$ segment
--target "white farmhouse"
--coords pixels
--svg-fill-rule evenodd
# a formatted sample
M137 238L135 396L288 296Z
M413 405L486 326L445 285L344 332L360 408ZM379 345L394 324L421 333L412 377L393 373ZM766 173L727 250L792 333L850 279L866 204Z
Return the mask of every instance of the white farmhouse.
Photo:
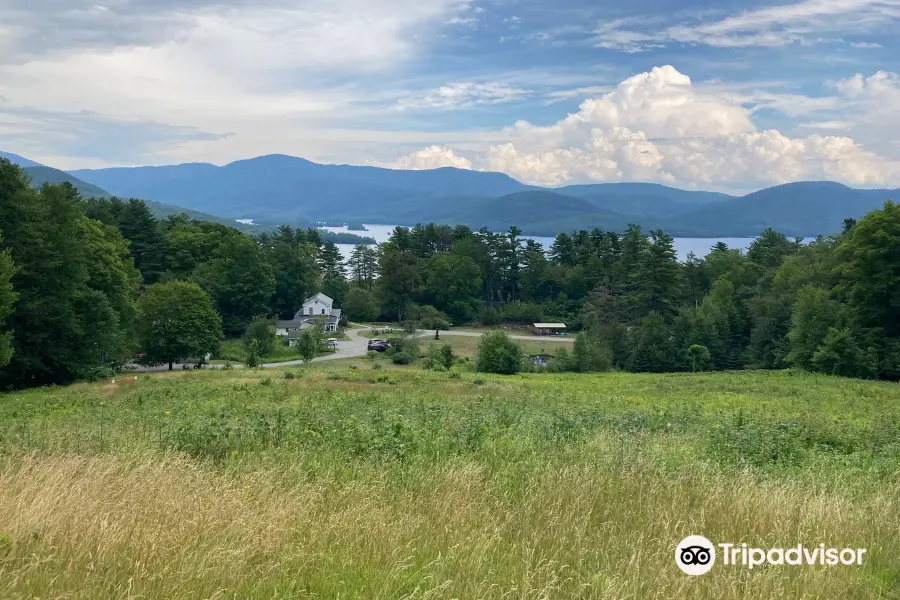
M275 325L277 336L295 340L297 336L296 332L306 328L312 326L317 318L324 318L324 331L336 331L341 317L341 309L333 308L334 300L323 293L318 293L304 301L301 309L297 311L293 320L278 320Z

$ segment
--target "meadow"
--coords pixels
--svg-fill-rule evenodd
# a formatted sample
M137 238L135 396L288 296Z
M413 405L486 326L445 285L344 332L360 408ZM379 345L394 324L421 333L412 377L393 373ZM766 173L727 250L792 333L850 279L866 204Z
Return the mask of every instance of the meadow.
M136 383L96 383L0 395L0 598L617 598L900 598L900 385L786 372L648 375L624 374L487 376L464 372L439 373L359 359L291 369L141 375ZM674 547L688 534L764 547L802 544L868 548L862 567L718 567L702 577L689 578L674 566Z

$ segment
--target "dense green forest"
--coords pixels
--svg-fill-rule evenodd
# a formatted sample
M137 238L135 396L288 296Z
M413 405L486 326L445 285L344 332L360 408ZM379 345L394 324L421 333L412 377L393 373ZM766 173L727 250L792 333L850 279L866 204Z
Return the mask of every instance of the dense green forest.
M550 249L524 238L515 226L503 234L461 226L419 225L395 230L390 240L379 247L357 246L346 264L335 244L323 241L319 230L284 227L255 237L223 224L191 220L186 214L157 219L144 201L83 197L68 183L32 188L24 170L0 159L0 365L0 386L7 388L59 383L102 376L142 352L160 362L208 353L221 338L241 335L256 318L290 318L308 296L320 290L335 299L350 319L406 321L430 328L470 322L526 324L536 321L564 321L578 336L571 356L561 351L550 368L578 371L618 369L646 372L795 367L846 376L900 379L900 207L890 202L857 221L847 220L842 234L805 243L767 229L745 253L718 243L706 258L678 262L670 235L629 226L623 234L597 230L560 234Z

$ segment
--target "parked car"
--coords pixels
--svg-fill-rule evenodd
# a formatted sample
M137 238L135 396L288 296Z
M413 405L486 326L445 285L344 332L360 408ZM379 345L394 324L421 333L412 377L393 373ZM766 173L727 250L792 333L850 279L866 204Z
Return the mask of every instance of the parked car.
M367 350L369 351L384 352L388 349L390 345L387 341L379 339L373 339L368 342L367 346Z

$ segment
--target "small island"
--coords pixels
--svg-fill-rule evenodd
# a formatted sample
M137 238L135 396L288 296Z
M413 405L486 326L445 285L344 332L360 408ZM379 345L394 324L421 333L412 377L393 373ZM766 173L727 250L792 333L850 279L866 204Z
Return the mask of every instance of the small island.
M368 231L364 224L360 223L348 223L347 226L348 231Z

